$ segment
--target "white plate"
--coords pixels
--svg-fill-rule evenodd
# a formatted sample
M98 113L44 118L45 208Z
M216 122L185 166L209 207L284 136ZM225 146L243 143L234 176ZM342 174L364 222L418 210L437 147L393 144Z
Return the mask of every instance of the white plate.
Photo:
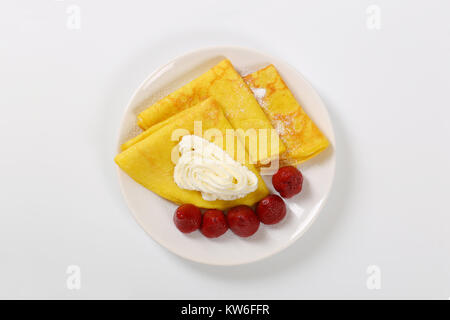
M286 201L288 212L286 218L277 225L269 226L262 224L256 234L248 238L240 238L229 230L222 236L216 239L208 239L198 231L186 235L177 230L172 220L176 205L158 196L140 185L118 168L118 175L122 191L128 205L136 220L151 237L165 248L182 257L201 263L216 265L235 265L253 262L270 256L288 247L305 232L317 216L329 194L334 176L335 164L335 138L330 119L324 104L316 92L300 73L283 61L251 49L231 46L223 46L200 49L176 58L150 75L137 90L127 106L121 125L117 148L118 153L122 143L134 136L140 131L136 124L136 116L145 108L209 69L225 57L229 59L238 71L245 75L271 63L275 65L288 86L308 114L315 122L331 142L331 147L300 167L304 177L304 188L300 194ZM265 177L267 186L274 192L270 177Z

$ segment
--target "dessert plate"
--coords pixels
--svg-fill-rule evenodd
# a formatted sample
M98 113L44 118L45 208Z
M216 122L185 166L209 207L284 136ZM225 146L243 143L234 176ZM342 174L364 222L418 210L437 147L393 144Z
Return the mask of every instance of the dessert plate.
M318 94L299 72L283 61L252 49L232 46L220 46L200 49L178 57L158 69L149 76L134 93L126 109L121 123L117 145L117 150L119 154L121 144L139 133L140 129L137 125L136 116L147 107L203 73L225 58L230 59L234 66L243 76L273 63L282 77L303 108L330 141L330 146L319 155L299 166L304 178L304 184L302 192L290 199L285 199L288 211L286 217L278 224L271 226L261 224L256 234L248 238L240 238L229 230L221 237L214 239L205 238L199 231L188 234L180 233L173 223L173 214L177 207L175 204L160 197L136 182L118 168L118 176L122 192L133 216L144 230L158 243L172 252L184 258L201 263L216 265L237 265L253 262L270 256L286 248L298 239L314 221L324 204L331 189L335 168L335 138L331 122L325 106ZM271 176L263 176L270 191L276 193L272 186Z

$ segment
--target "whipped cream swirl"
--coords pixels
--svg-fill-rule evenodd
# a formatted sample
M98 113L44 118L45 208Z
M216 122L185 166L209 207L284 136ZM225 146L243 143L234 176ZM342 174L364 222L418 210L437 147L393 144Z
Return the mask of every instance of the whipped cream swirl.
M183 189L200 191L204 200L210 201L219 200L234 200L244 197L257 189L258 177L245 166L234 160L231 156L218 146L198 136L192 135L185 135L178 145L181 155L174 169L174 181L179 187Z

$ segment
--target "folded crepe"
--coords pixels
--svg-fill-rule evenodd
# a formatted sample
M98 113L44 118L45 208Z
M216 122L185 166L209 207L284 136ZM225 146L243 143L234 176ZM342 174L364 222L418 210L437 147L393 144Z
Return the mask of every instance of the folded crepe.
M244 81L249 85L263 109L280 136L286 147L286 151L280 155L280 165L295 165L308 160L327 148L329 141L304 111L282 79L273 64L269 66L244 77Z
M184 135L195 134L194 129L197 121L202 121L202 129L205 134L208 129L214 129L215 134L202 137L220 146L236 160L237 153L227 150L226 142L227 130L233 130L232 126L226 118L221 107L214 99L210 98L193 107L189 111L182 114L161 125L141 140L131 145L115 157L115 162L134 180L155 193L169 200L178 204L190 203L203 208L209 208L224 209L242 204L251 206L266 196L269 192L263 180L253 165L247 163L245 164L258 178L258 184L257 189L243 198L230 201L221 200L211 201L204 200L199 191L188 190L179 188L175 182L173 176L175 165L172 159L172 153L177 150L176 146ZM238 139L233 140L241 150L245 150ZM175 137L173 132L177 133Z
M135 137L127 141L121 145L122 152L123 151L124 151L133 145L141 141L156 131L165 126L170 122L174 121L175 119L184 118L186 117L189 112L191 112L190 109L186 109L169 118L154 125L144 131Z
M260 138L258 129L273 130L272 125L250 90L241 77L234 68L229 60L225 59L204 74L157 102L138 115L138 125L144 130L170 118L180 112L196 105L207 98L212 97L220 104L228 120L235 129L243 129L236 132L239 137L249 152L250 159L254 163L266 163L273 159L286 150L285 146L276 135L273 136L267 131L268 138ZM252 132L248 129L256 131L255 147L249 146L252 142L248 139ZM245 133L250 133L246 137Z

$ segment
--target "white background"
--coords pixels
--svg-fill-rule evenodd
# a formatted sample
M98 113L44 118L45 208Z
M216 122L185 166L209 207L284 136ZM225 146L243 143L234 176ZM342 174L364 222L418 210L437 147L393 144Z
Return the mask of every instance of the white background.
M450 212L448 203L450 184L450 44L449 1L372 0L336 1L97 1L67 0L11 1L0 3L0 135L1 139L0 176L0 298L235 298L425 298L448 299L450 295ZM134 90L153 70L179 54L205 46L218 44L243 45L280 57L298 69L318 91L329 109L337 139L337 175L330 199L311 229L290 248L264 261L237 267L213 267L186 261L168 252L150 239L132 218L120 193L113 159L118 128L123 111ZM81 267L81 290L67 290L66 269L70 264ZM374 4L381 8L381 30L367 29L367 7ZM366 284L370 264L381 268L381 290L369 290ZM72 30L66 26L73 4L81 10L81 30Z

